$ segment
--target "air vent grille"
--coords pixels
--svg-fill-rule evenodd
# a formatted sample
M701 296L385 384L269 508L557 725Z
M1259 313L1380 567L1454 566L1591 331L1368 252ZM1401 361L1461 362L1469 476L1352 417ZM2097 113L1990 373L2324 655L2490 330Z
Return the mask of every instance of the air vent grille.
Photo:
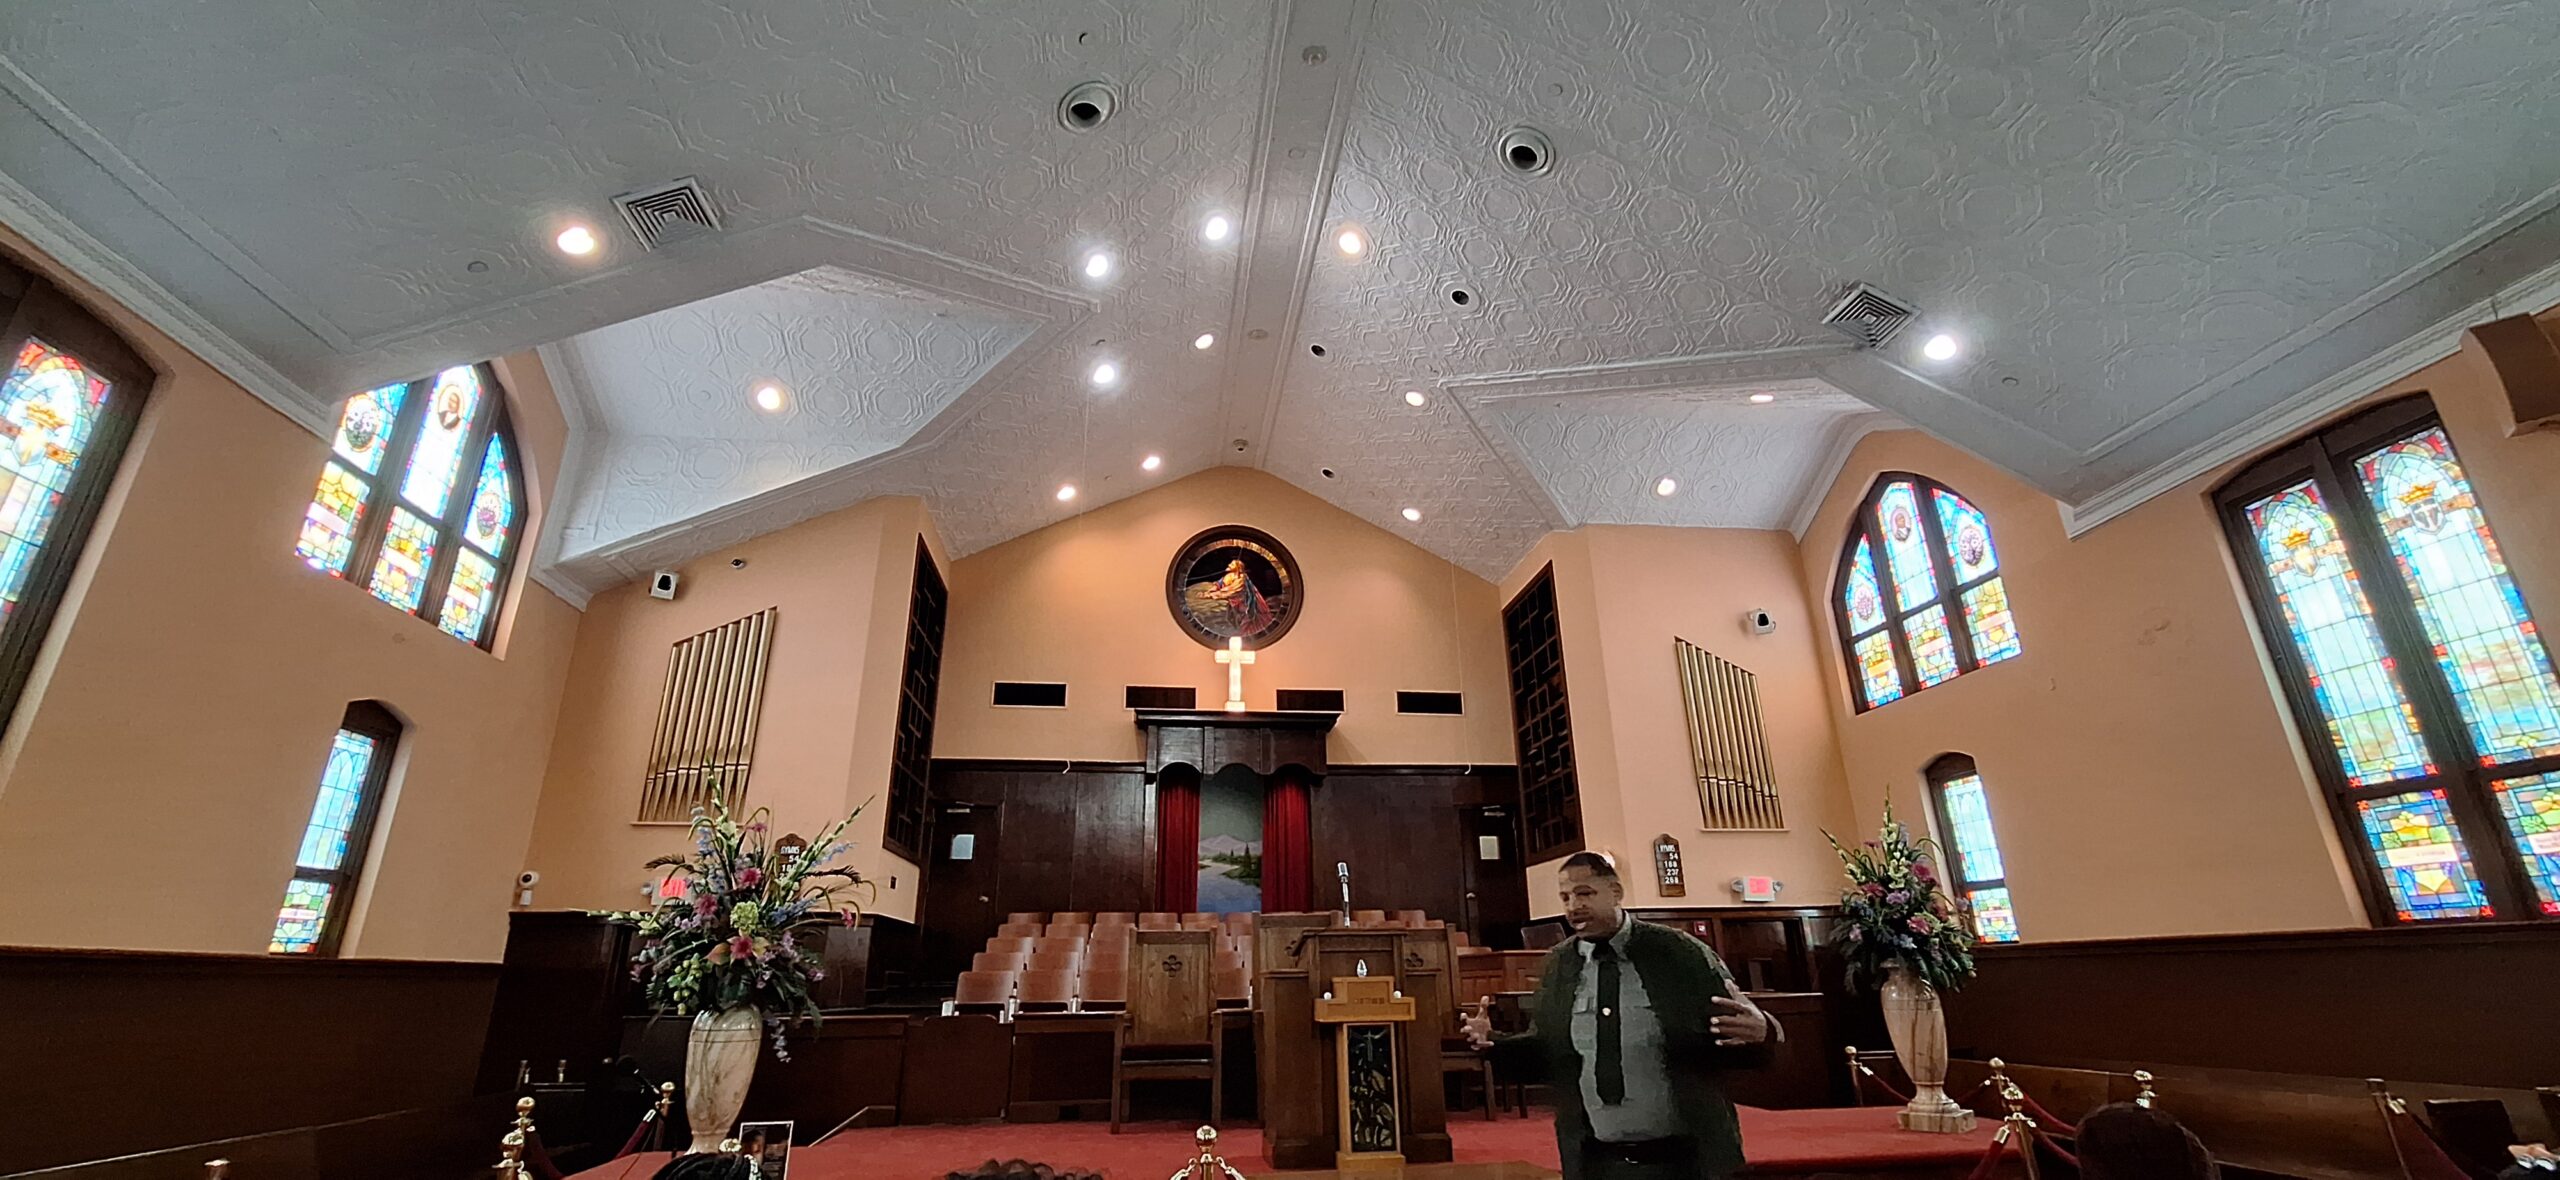
M1338 689L1278 689L1275 695L1275 707L1280 711L1342 712L1344 708L1344 692Z
M1039 682L995 682L993 686L992 703L997 706L1037 708L1065 708L1067 701L1067 685L1063 683Z
M1459 692L1399 690L1397 694L1397 711L1401 714L1462 715L1464 711L1462 697Z
M695 177L687 177L659 187L624 194L614 199L637 239L648 249L717 231L720 227L718 215L708 196Z
M1197 689L1186 686L1163 686L1127 685L1124 691L1125 708L1136 710L1190 710L1197 707Z
M1822 318L1822 322L1868 348L1879 347L1889 342L1916 318L1917 312L1914 306L1865 283L1859 283L1850 287Z

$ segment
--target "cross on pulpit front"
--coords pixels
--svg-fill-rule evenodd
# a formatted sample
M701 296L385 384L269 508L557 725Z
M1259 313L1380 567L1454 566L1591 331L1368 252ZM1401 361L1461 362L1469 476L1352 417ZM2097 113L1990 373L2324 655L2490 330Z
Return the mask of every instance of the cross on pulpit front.
M1242 668L1256 662L1256 653L1244 650L1242 637L1230 637L1225 648L1214 653L1215 660L1228 668L1229 680L1229 692L1224 707L1227 712L1245 712L1247 707L1242 694Z

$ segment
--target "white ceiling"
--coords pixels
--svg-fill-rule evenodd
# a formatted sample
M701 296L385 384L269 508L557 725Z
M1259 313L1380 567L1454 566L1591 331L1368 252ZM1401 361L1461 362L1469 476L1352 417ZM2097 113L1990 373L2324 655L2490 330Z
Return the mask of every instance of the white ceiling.
M1882 419L1916 423L2076 504L2124 504L2238 435L2304 410L2310 392L2560 260L2560 7L2543 0L2301 0L2243 5L1925 0L1581 0L955 3L936 0L578 0L391 5L361 0L91 0L0 8L0 214L289 412L317 425L340 393L450 362L544 344L581 417L573 480L544 555L574 593L874 494L924 494L953 547L965 553L1204 465L1256 463L1482 573L1499 574L1546 528L1588 521L1784 527L1845 440ZM1835 290L1858 279L1912 300L1971 346L1952 366L1918 359L1916 332L1878 352L1850 353L1814 321ZM647 254L612 219L614 192L697 175L727 218L723 236ZM1524 180L1499 168L1495 138L1518 123L1544 129L1560 151L1553 173ZM1056 126L1058 96L1088 78L1116 84L1124 109L1088 135ZM546 245L570 217L606 231L604 256L575 262ZM748 408L751 383L773 372L804 395L779 419ZM1241 240L1209 247L1195 229L1213 208L1243 217ZM1377 248L1351 263L1328 245L1345 220L1368 228ZM1076 263L1096 246L1121 258L1112 280L1089 284ZM1098 394L1083 379L1097 358L1120 362L1125 383Z

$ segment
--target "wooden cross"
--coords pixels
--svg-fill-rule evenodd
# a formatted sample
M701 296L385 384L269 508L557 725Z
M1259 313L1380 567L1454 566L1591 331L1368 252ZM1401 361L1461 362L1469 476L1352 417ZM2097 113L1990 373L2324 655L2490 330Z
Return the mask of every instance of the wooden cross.
M1225 649L1214 652L1215 661L1227 666L1229 674L1229 697L1224 707L1227 712L1246 712L1246 704L1242 695L1242 668L1256 662L1256 653L1243 650L1243 638L1230 636Z

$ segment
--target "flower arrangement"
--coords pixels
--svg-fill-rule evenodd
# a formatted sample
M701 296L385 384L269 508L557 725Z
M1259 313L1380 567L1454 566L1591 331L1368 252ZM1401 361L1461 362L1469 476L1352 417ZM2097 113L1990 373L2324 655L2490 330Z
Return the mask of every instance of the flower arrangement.
M1941 993L1957 991L1973 975L1972 934L1932 863L1933 842L1925 838L1913 839L1905 826L1894 819L1888 799L1880 837L1853 849L1824 833L1843 864L1848 883L1841 902L1843 921L1835 942L1845 962L1848 985L1854 990L1879 986L1892 968L1900 965Z
M654 891L655 907L646 910L600 912L599 917L637 928L640 938L631 973L645 988L646 999L659 1013L685 1016L749 1006L759 1010L780 1059L788 1060L783 1029L786 1016L813 1022L821 1017L810 987L824 978L823 968L802 955L794 936L813 927L856 924L862 911L851 893L872 888L854 870L827 867L852 847L842 836L861 809L830 825L804 849L777 849L769 839L769 809L757 809L741 824L715 796L709 812L697 807L691 823L692 853L654 858L646 867L666 870Z

